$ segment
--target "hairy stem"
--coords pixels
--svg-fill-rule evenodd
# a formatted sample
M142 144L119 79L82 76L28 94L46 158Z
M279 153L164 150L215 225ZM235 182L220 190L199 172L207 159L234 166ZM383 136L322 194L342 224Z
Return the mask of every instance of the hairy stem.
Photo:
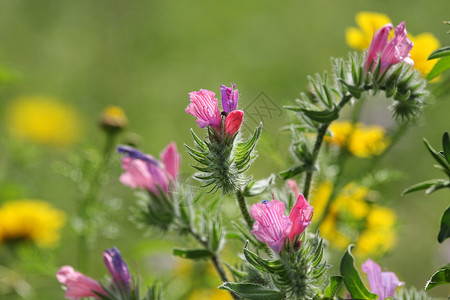
M236 192L236 196L239 206L241 213L245 220L250 230L251 229L252 229L254 221L253 220L248 210L244 195L243 194L240 190Z
M229 282L229 280L223 267L218 253L215 253L211 258L211 260L218 274L222 281L223 282ZM207 241L199 234L198 234L194 228L190 227L189 232L199 243L203 245L205 249L209 250L209 247ZM236 300L241 299L238 297L230 292L231 296Z
M329 123L324 123L319 127L317 136L315 141L311 159L310 163L313 167L317 160L326 133L329 126L332 122L327 122ZM303 192L303 196L308 199L314 173L315 172L311 170L306 172L305 180L304 185ZM345 94L341 99L337 106L340 111L349 101L353 97L349 94Z

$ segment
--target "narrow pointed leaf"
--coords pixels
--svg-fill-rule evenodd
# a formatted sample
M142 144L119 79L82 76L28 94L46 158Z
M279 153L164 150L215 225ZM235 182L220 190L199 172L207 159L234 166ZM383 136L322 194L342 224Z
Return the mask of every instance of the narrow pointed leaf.
M402 192L402 195L421 190L425 190L431 187L432 186L439 184L445 181L446 180L440 179L431 179L433 180L429 180L415 184L409 187Z
M209 258L213 256L213 253L208 250L204 249L186 249L174 248L173 251L173 255L189 259L202 259Z
M440 58L434 66L432 70L427 74L426 78L427 80L431 80L436 77L450 68L450 57L446 56L448 57L444 57Z
M276 175L272 174L267 178L256 181L251 182L250 184L245 187L244 192L244 196L249 197L255 196L260 194L267 190L270 185L274 184L275 180L275 176Z
M445 132L442 139L443 149L444 155L448 163L450 164L450 137L448 132Z
M447 56L450 56L450 46L446 46L441 48L440 48L434 51L429 55L428 60L434 59Z
M283 295L280 291L271 289L257 284L247 283L233 283L227 282L218 287L220 289L227 290L232 292L237 295L246 299L263 300L279 300L283 299Z

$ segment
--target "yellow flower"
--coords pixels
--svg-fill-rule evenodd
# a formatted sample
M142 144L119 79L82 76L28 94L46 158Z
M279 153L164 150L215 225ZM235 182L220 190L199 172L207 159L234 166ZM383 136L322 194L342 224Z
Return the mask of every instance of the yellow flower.
M197 290L191 293L189 296L188 300L226 300L233 299L230 294L227 291L215 289L213 290Z
M27 240L31 240L41 247L51 247L55 245L61 237L59 231L65 222L65 213L54 208L49 203L39 200L18 200L4 203L0 210L0 242Z
M73 108L55 99L39 96L33 96L29 97L20 97L12 102L7 112L7 125L10 131L14 136L35 142L52 146L67 146L73 144L79 139L81 132L81 125L79 117Z
M383 127L376 125L369 126L359 123L352 127L351 123L347 121L335 121L330 126L330 130L332 133L332 137L327 137L326 141L332 144L338 145L341 147L347 145L349 151L354 155L358 157L365 158L375 155L381 155L389 144L389 139L385 137L385 130Z
M359 12L355 18L359 28L351 27L346 29L346 42L351 47L358 50L363 50L368 48L375 32L384 25L388 23L392 23L388 16L384 14L369 12ZM429 72L437 61L438 60L432 60L428 61L427 59L431 52L439 48L440 47L440 43L434 35L430 33L422 33L416 36L408 34L408 38L415 44L410 53L411 57L414 62L415 68L425 77Z
M377 30L386 24L391 22L388 16L384 14L371 12L358 12L355 18L357 24L360 28L351 27L346 29L346 41L349 46L355 49L362 50L367 49L370 44L374 34Z
M332 203L326 217L319 228L322 236L328 240L333 248L343 250L351 243L356 243L355 254L366 257L373 255L380 255L390 250L395 245L396 239L395 225L397 217L394 211L388 208L380 206L371 207L366 201L368 195L370 190L353 182L349 182L342 190ZM323 182L318 187L311 197L311 202L315 210L316 220L319 219L324 212L325 206L332 192L332 184L329 182Z
M383 254L393 248L396 242L395 225L397 218L395 212L391 209L384 207L377 206L372 209L367 217L366 229L361 234L358 239L355 250L355 254L366 257Z

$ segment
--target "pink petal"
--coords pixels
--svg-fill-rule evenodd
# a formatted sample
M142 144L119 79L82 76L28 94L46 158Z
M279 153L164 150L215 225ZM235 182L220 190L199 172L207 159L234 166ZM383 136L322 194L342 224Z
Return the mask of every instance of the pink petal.
M243 120L244 112L240 110L235 110L231 112L230 112L226 119L225 124L225 133L230 136L234 135L240 128L242 124Z
M311 222L313 214L313 208L304 197L301 193L298 197L296 202L290 213L289 218L292 223L292 227L290 231L289 236L290 240L293 240L297 236L302 233Z
M176 143L172 142L162 151L162 152L160 156L166 170L173 180L174 180L178 177L180 165L180 155L177 151Z
M69 299L78 299L84 297L93 297L97 299L100 299L94 292L100 293L105 295L107 294L103 289L99 283L93 279L81 273L76 271L70 266L62 266L56 275L59 282L66 286L67 290L66 291L65 297Z

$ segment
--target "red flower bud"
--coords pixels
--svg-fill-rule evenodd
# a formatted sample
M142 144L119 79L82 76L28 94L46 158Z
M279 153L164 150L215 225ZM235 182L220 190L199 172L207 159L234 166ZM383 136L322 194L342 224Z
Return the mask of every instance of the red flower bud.
M244 112L240 110L235 110L231 112L230 112L227 117L225 121L225 134L226 134L230 136L234 135L240 128L243 121L243 118Z

